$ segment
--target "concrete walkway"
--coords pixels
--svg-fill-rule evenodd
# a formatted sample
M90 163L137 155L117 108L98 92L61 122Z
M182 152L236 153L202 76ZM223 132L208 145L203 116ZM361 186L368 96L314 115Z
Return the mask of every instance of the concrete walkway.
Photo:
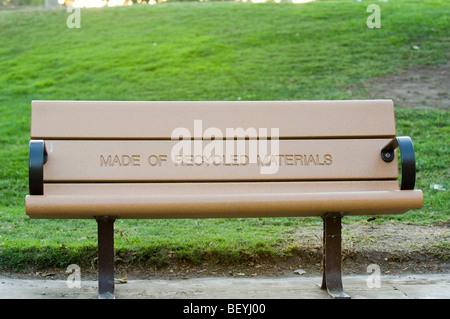
M131 280L124 284L116 284L116 299L330 299L326 291L319 289L318 284L322 279L318 277L305 277L300 276L285 278L201 278L182 280ZM427 298L450 299L450 274L434 274L426 275L381 276L380 287L368 288L368 276L350 276L344 277L343 282L346 293L354 299L405 299L414 298L423 299ZM0 276L0 299L97 299L97 281L80 281L80 288L68 288L66 280L20 279L13 279ZM375 283L369 282L370 287Z

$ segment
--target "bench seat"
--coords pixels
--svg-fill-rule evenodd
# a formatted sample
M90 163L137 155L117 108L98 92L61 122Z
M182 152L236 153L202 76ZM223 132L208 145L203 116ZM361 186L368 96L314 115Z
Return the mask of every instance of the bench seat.
M412 209L422 208L423 196L421 190L399 190L398 181L356 181L352 182L307 182L223 183L144 183L122 184L116 183L102 184L45 184L44 195L38 196L27 195L26 200L27 214L32 218L58 219L71 218L83 219L103 215L113 215L120 219L159 218L217 218L252 217L322 216L326 212L342 212L346 215L400 214Z

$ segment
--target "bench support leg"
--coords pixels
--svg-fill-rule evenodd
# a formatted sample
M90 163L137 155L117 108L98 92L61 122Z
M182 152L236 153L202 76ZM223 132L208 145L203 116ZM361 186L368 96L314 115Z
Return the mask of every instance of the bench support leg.
M322 289L327 289L328 293L334 298L344 299L350 297L344 292L342 282L341 259L341 214L330 214L322 217L324 223L323 234L323 270Z
M97 217L96 219L98 226L98 255L99 275L98 279L99 295L99 299L114 299L114 228L114 224L115 218L106 216L104 217Z

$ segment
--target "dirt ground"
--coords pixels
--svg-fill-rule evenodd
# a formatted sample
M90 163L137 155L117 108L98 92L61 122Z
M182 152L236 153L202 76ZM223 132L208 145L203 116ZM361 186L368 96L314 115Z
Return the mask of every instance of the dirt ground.
M370 81L365 85L369 92L369 98L374 99L393 99L395 107L421 108L450 110L450 63L434 66L422 66L406 70L397 74L380 77Z
M391 222L380 225L375 223L347 225L343 223L342 236L342 244L343 272L344 276L352 275L359 276L368 274L368 265L377 265L380 273L384 275L435 274L450 274L450 252L447 247L450 240L450 223L430 226L420 226L395 223ZM132 265L125 265L116 261L115 274L118 283L124 283L128 280L170 279L186 279L212 277L235 278L314 277L321 276L322 248L322 226L310 226L297 229L296 234L298 246L291 256L260 260L256 259L237 264L224 265L207 263L195 265L187 262L174 259L168 265L161 267L147 267ZM30 269L27 273L13 273L3 272L1 276L18 279L49 279L64 280L68 276L63 269L47 269L38 271ZM97 280L97 269L93 266L81 268L81 273L83 280Z
M450 273L450 252L443 247L443 243L450 243L450 225L419 226L391 223L386 223L382 225L373 224L365 225L343 225L342 238L343 275L363 275L367 273L369 265L378 265L381 273L390 275L436 273ZM193 265L181 262L174 262L166 267L158 269L118 269L118 277L149 279L153 278L178 279L186 279L204 277L251 277L321 276L322 250L322 226L298 228L296 234L298 247L292 255L288 257L249 261L238 265L213 265L209 264Z
M450 238L450 222L442 225L424 226L390 223L379 225L373 222L366 225L343 225L343 275L360 275L367 274L367 267L372 264L378 265L382 274L394 274L450 273L450 253L448 249ZM159 268L128 267L120 264L116 265L116 276L119 282L134 279L184 279L204 277L249 277L316 276L321 275L322 247L322 227L300 227L296 233L298 247L292 256L265 260L254 260L236 265L227 265L207 264L195 265L173 260L169 265ZM396 107L424 108L449 110L450 63L438 66L423 66L408 70L398 74L381 77L366 83L369 95L361 98L381 99L392 98ZM26 274L3 273L6 277L23 278L30 278L62 279L66 278L65 269L51 269L47 270L31 270ZM95 280L97 272L94 268L82 269L83 278Z

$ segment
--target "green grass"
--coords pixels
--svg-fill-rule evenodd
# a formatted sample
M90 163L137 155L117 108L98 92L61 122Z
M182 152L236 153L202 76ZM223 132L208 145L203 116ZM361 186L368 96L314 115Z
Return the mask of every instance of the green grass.
M297 5L288 4L210 3L176 3L153 6L138 6L81 10L81 29L68 29L65 22L69 14L64 10L30 10L0 11L0 230L0 267L17 269L67 266L71 263L88 264L96 261L96 223L90 220L30 220L24 213L24 198L27 193L27 166L31 100L269 100L352 99L349 88L358 88L368 79L417 65L446 63L449 51L449 21L450 5L444 1L393 1L380 4L382 29L367 29L366 24L368 2L326 2ZM296 227L319 223L320 219L284 218L260 219L160 220L120 220L115 223L117 257L124 262L162 264L173 258L198 262L209 261L230 263L291 253L295 247L293 237ZM412 137L415 144L417 163L417 188L424 189L425 208L402 215L378 218L377 223L389 220L416 224L449 223L449 191L430 190L430 184L441 184L449 190L449 111L415 110L398 109L396 113L398 133ZM364 222L367 217L351 217L347 222ZM421 50L413 50L412 45L419 45Z

